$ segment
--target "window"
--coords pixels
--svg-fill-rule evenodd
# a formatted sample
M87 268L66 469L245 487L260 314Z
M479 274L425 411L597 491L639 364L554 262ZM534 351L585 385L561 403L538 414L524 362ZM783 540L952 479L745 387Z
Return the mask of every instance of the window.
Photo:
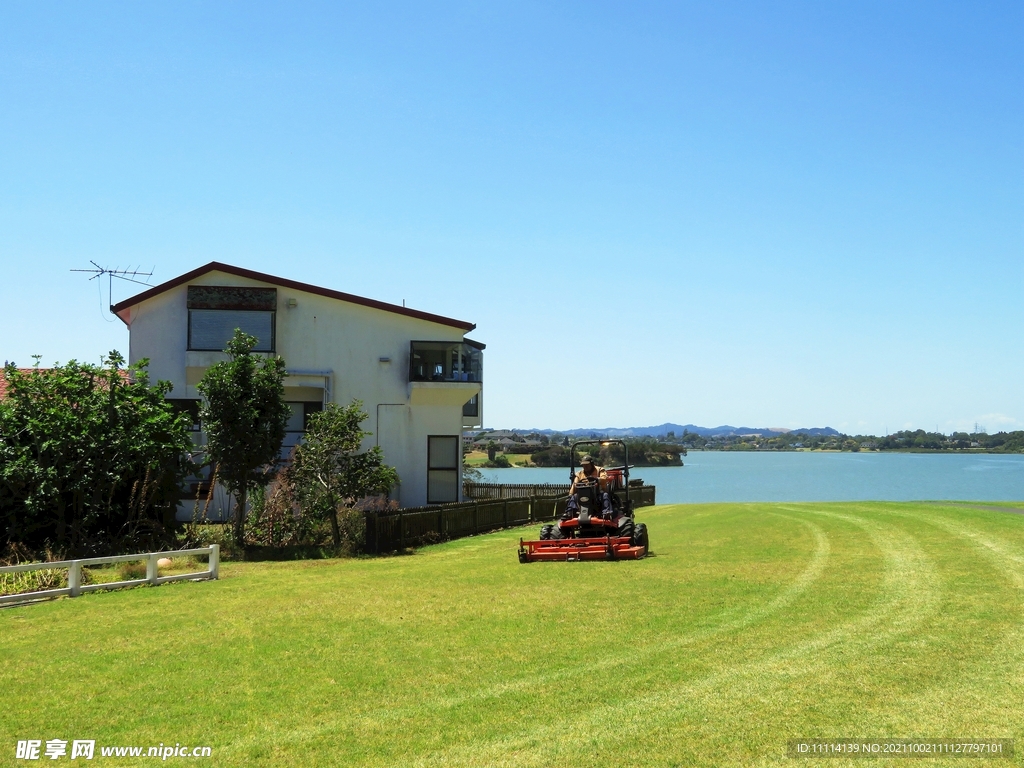
M459 471L460 457L458 436L428 436L428 464L427 503L444 503L459 501Z
M482 381L482 353L479 348L467 343L455 342L412 341L410 353L410 381L478 382Z
M462 412L464 417L475 417L479 416L479 395L474 395L468 402L463 405L463 410Z
M255 287L213 286L188 286L187 303L189 312L188 349L195 350L224 351L236 327L258 339L254 351L271 352L275 350L275 329L276 289Z
M201 428L199 416L200 402L198 399L185 399L167 398L167 402L171 405L177 414L187 413L191 420L190 430L194 432L199 432Z
M319 401L312 401L308 402L287 402L291 412L286 428L286 433L281 452L281 459L290 460L294 447L300 443L304 434L308 427L309 419L312 414L323 410L323 404Z
M253 351L274 352L274 312L223 310L189 310L189 350L224 351L236 328L257 338L257 343Z

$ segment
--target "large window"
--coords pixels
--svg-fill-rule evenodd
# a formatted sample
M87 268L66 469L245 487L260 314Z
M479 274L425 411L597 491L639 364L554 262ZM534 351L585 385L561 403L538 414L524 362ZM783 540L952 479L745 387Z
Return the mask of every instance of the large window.
M236 328L257 338L256 351L275 352L275 327L276 289L271 288L224 286L189 286L187 296L189 314L188 349L195 350L224 351Z
M257 343L253 351L274 352L274 312L223 310L189 310L189 350L201 350L224 351L236 328L257 338Z
M459 472L460 456L458 436L428 436L428 468L427 503L444 503L459 501Z
M461 342L412 341L410 355L410 381L469 382L482 382L482 351L476 346Z

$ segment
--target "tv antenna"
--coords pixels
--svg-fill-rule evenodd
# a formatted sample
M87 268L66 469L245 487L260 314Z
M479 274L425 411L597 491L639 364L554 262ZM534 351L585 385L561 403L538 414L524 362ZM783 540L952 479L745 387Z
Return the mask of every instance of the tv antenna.
M141 267L134 269L130 267L122 269L116 267L112 269L99 266L95 261L89 260L93 267L92 269L73 269L69 271L91 273L90 281L106 275L108 279L108 304L112 306L112 282L114 278L142 285L149 285L148 281L136 279L152 277L153 271L145 272L141 271Z

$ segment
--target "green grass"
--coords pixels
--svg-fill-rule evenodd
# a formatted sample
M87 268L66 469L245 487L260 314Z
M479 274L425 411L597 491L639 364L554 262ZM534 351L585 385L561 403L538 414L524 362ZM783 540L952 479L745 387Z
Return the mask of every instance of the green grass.
M476 467L481 467L488 462L488 457L486 451L474 451L467 454L464 462L467 466ZM531 458L529 454L500 453L498 455L507 458L512 466L532 466L531 462Z
M221 581L112 592L0 611L3 662L0 666L0 764L12 763L16 739L95 738L98 744L185 744L213 746L213 765L590 766L782 766L787 739L799 737L1017 737L1019 765L1024 759L1024 515L934 504L866 504L737 504L666 506L641 510L656 556L638 562L518 565L515 543L536 529L507 531L426 548L408 556L375 559L223 564ZM808 759L799 765L843 766L848 761ZM914 765L965 764L960 760L924 760ZM872 766L907 763L874 759Z

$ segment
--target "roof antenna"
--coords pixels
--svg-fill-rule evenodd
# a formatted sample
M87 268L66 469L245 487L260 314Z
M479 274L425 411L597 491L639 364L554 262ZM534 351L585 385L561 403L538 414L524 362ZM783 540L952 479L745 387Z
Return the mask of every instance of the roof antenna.
M153 276L153 271L147 272L142 272L141 267L134 269L130 268L122 269L116 267L112 269L99 266L95 261L89 260L93 267L92 269L72 269L71 272L79 272L92 273L92 277L89 278L90 281L105 275L108 277L108 304L113 307L112 298L112 281L115 277L122 280L143 285L151 285L148 281L136 279L140 277L147 278Z

